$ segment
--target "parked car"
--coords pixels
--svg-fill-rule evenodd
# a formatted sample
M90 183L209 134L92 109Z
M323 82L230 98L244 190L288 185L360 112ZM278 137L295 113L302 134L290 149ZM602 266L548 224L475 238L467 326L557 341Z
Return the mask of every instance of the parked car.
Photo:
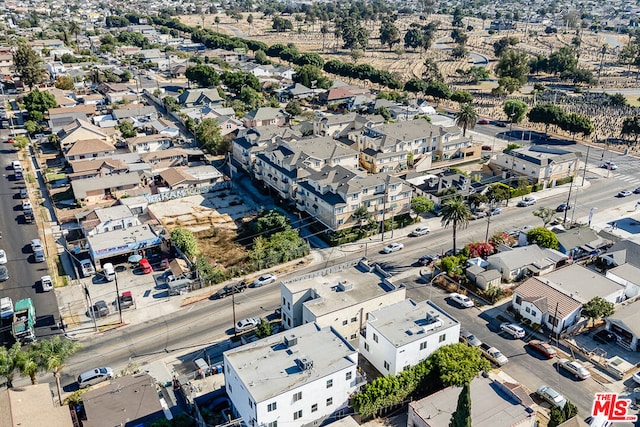
M273 274L266 274L261 276L253 282L253 287L258 287L275 282L277 280L277 276Z
M537 340L531 340L528 344L529 347L549 359L556 357L557 353L555 349L549 344L543 341Z
M498 215L502 213L502 209L500 208L495 208L491 210L488 213L489 216L493 216Z
M522 200L518 202L517 206L521 207L525 207L532 206L536 204L536 199L532 197L528 196Z
M113 369L109 367L101 367L85 372L78 376L77 381L80 389L85 388L102 382L108 380L112 379L114 375Z
M34 252L34 261L38 263L39 262L45 262L46 259L44 251L40 250Z
M4 250L0 249L0 265L3 265L7 263L7 258L6 253Z
M14 308L12 300L10 297L3 297L1 298L0 299L0 318L3 319L12 318L14 313Z
M428 234L430 232L430 228L427 226L419 226L408 235L411 237L416 237Z
M400 250L403 249L404 245L401 243L391 243L383 248L383 252L387 254L395 252Z
M521 327L512 323L505 323L507 322L500 324L500 329L505 332L512 336L514 339L523 338L524 338L525 334L525 330Z
M90 308L90 315L95 318L97 318L106 317L109 313L109 309L105 301L103 300L99 300L91 307Z
M432 264L437 258L437 256L433 255L425 255L420 258L419 257L418 263L424 266L426 266Z
M640 372L636 372L632 377L633 381L637 384L640 385ZM1 308L0 311L1 313Z
M632 195L633 193L631 191L627 190L622 190L617 193L617 197L627 197Z
M492 146L490 145L482 145L481 149L483 150L481 151L490 151L492 150Z
M616 341L617 339L616 335L604 329L596 333L592 337L594 341L604 344L607 344Z
M53 283L51 277L52 276L47 275L46 276L42 276L40 280L43 293L44 292L48 292L52 290L53 290Z
M558 407L563 408L566 404L566 400L563 396L548 385L542 385L537 389L536 394L541 398L551 404Z
M556 212L563 212L567 211L571 209L571 207L570 205L566 203L563 203L556 208Z
M471 346L480 346L482 343L477 337L467 330L461 329L460 332L460 341L465 343Z
M215 295L216 299L221 299L234 294L243 292L247 287L246 283L244 281L240 282L241 283L226 286L218 291Z
M464 295L457 293L451 293L449 296L450 300L462 307L463 308L469 308L474 307L474 302L465 295Z
M241 320L236 323L235 327L235 331L237 332L241 332L249 330L257 327L260 323L260 319L256 317L252 317L250 318L246 318Z
M9 275L8 268L5 266L4 265L0 265L0 281L5 281L9 279Z
M601 167L602 168L610 170L616 170L618 169L617 165L613 162L609 161L605 161Z
M640 187L639 187L635 189L634 192L635 194L639 194L640 192Z
M559 367L569 372L577 378L583 380L588 378L592 375L590 373L583 365L576 361L572 361L562 358L557 361Z
M487 213L482 211L478 211L471 214L470 218L471 220L475 220L479 219L484 218L487 216Z
M28 198L28 190L25 188L21 188L20 191L20 198L24 199L27 198Z
M153 269L148 259L144 258L140 260L139 265L143 274L149 274L153 272Z
M43 251L43 248L42 243L40 239L32 239L30 245L31 243L31 248L33 252L39 251Z

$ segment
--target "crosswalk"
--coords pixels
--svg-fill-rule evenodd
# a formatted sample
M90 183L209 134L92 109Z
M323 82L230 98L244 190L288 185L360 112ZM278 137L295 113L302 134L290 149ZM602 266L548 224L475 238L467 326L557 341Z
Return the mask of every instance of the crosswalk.
M635 185L640 186L640 177L638 176L633 176L620 174L615 176L616 179L622 181L626 182L632 185Z

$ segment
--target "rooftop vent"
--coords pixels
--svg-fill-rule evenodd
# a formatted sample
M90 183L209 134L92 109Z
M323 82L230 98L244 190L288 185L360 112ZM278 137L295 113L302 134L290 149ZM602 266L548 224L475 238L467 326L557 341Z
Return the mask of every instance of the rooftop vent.
M353 285L352 283L345 280L339 282L337 287L339 291L345 292L353 289Z
M297 337L293 334L288 334L290 335L285 335L284 340L284 344L289 348L294 346L297 345L297 341L298 341Z
M423 330L426 332L431 331L440 327L444 324L443 323L438 314L433 315L429 313L427 313L426 318L427 323L423 326Z
M299 368L304 371L309 370L313 368L313 361L310 359L306 357L301 357L298 359L296 359L296 363Z

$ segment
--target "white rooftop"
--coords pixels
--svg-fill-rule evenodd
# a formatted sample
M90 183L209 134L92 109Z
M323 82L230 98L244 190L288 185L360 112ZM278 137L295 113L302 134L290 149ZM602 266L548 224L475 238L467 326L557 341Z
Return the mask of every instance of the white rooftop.
M152 231L148 225L141 225L113 231L102 233L86 237L89 243L93 252L98 254L102 250L109 249L119 245L126 245L135 241L140 242L156 238L156 234Z
M133 216L129 207L124 205L116 205L111 207L103 208L99 208L95 209L96 215L101 222L105 222L127 218Z

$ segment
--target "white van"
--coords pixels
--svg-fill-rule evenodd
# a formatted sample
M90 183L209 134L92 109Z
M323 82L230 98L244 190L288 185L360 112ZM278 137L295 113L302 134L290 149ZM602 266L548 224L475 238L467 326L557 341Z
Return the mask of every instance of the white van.
M114 375L112 368L106 367L101 367L85 372L78 376L77 381L80 389L85 388L102 382L108 380L112 379Z
M14 171L21 171L22 169L21 164L18 160L12 162L12 167Z
M89 277L95 274L95 269L90 259L85 259L80 261L81 268L83 276L84 277Z
M115 271L114 267L112 263L105 263L103 266L103 274L105 278L108 282L114 281L116 277L115 275Z
M34 255L35 262L44 262L46 259L44 251L36 251L35 250Z

